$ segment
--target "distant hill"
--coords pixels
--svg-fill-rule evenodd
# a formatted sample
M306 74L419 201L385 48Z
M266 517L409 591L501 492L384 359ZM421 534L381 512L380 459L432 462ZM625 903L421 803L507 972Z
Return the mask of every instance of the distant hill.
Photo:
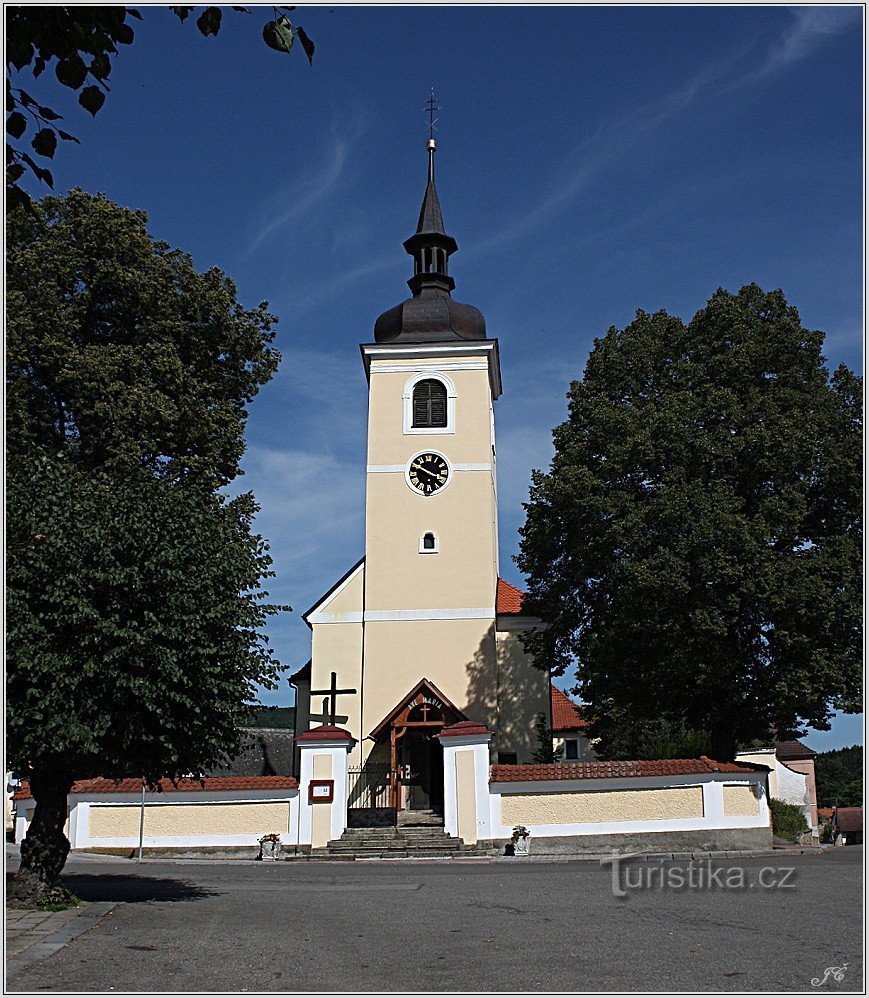
M817 796L817 802L820 807L851 806L863 806L863 746L853 746L817 754L815 758L815 769Z
M256 728L294 729L295 707L267 706L251 707L251 719L245 727Z

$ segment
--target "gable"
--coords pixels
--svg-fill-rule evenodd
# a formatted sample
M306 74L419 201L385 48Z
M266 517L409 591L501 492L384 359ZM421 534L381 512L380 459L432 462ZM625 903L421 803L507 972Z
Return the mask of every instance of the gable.
M372 731L369 737L375 739L393 723L400 723L403 715L407 714L413 707L427 703L437 708L442 714L442 719L445 724L450 724L462 720L467 720L466 715L455 706L430 680L423 678L406 694Z
M350 622L362 622L363 602L364 556L316 602L301 618L310 626L319 623Z

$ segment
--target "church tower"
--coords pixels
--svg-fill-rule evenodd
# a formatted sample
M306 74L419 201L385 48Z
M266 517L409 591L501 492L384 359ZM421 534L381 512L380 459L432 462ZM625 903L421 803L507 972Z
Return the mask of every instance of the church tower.
M498 526L494 405L502 390L497 338L489 338L481 311L454 299L450 261L459 246L446 232L435 182L436 142L428 139L428 176L415 233L403 243L412 260L411 297L383 313L374 325L374 341L360 345L369 391L364 558L304 616L313 632L312 663L294 677L300 718L311 725L335 720L360 740L350 762L389 772L389 805L403 809L417 800L437 806L440 726L465 719L486 723L494 732L493 750L511 761L532 761L535 716L550 716L548 677L530 667L517 636L534 622L521 614L521 594L498 579ZM330 685L346 691L320 709L318 697L329 692Z

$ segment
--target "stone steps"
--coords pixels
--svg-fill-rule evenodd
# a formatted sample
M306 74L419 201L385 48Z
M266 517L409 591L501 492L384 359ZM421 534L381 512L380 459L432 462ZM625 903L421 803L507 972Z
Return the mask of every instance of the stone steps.
M462 840L448 835L441 824L426 823L418 825L401 824L397 827L381 828L352 828L345 830L340 839L330 841L325 848L316 851L316 856L323 858L346 859L448 858L466 855L478 855L477 851L466 846Z

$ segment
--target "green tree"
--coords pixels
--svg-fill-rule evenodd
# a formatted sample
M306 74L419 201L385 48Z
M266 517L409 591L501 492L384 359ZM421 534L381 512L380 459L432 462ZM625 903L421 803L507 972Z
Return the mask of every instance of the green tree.
M6 176L8 205L29 204L30 199L17 183L27 171L52 188L53 176L43 161L53 159L59 140L79 143L79 139L57 125L64 117L22 88L12 85L12 77L28 69L35 81L49 68L53 68L56 82L78 94L78 103L93 116L101 109L110 90L109 82L113 59L119 52L118 46L132 45L135 37L134 24L142 16L134 7L108 6L11 6L6 9L6 47L7 55L6 110L7 153ZM310 63L316 47L302 27L293 25L287 16L295 7L273 7L274 19L265 23L261 33L266 46L281 53L289 53L297 37ZM208 5L194 20L203 36L218 36L222 21L222 8ZM182 23L196 10L196 6L173 6L169 8ZM20 140L26 140L40 160L36 162ZM249 15L248 7L234 6L231 10Z
M141 775L148 779L204 771L238 748L238 730L247 720L257 684L273 689L279 667L260 628L277 608L266 603L260 584L270 573L266 543L251 530L256 506L250 493L229 501L220 489L237 474L248 402L275 371L279 358L272 348L274 318L264 304L247 311L238 303L233 283L216 268L199 274L188 256L149 238L145 216L76 190L11 213L7 233L7 500L7 763L29 779L37 808L23 847L15 893L30 897L58 880L69 846L63 833L67 791L76 777Z
M850 747L820 753L815 756L815 768L817 799L818 805L822 807L849 806L863 806L863 746L854 745Z
M529 578L529 598L546 626L524 638L538 665L560 674L571 667L592 716L591 732L606 753L616 740L637 744L643 731L663 719L709 735L714 754L731 758L737 743L767 736L770 730L799 733L805 724L826 729L833 710L860 710L862 383L845 366L829 376L821 353L823 333L806 330L780 291L768 293L751 284L734 295L720 289L688 324L666 313L640 313L623 331L612 327L594 346L582 380L570 385L568 420L554 430L555 455L548 473L534 471L518 563Z

